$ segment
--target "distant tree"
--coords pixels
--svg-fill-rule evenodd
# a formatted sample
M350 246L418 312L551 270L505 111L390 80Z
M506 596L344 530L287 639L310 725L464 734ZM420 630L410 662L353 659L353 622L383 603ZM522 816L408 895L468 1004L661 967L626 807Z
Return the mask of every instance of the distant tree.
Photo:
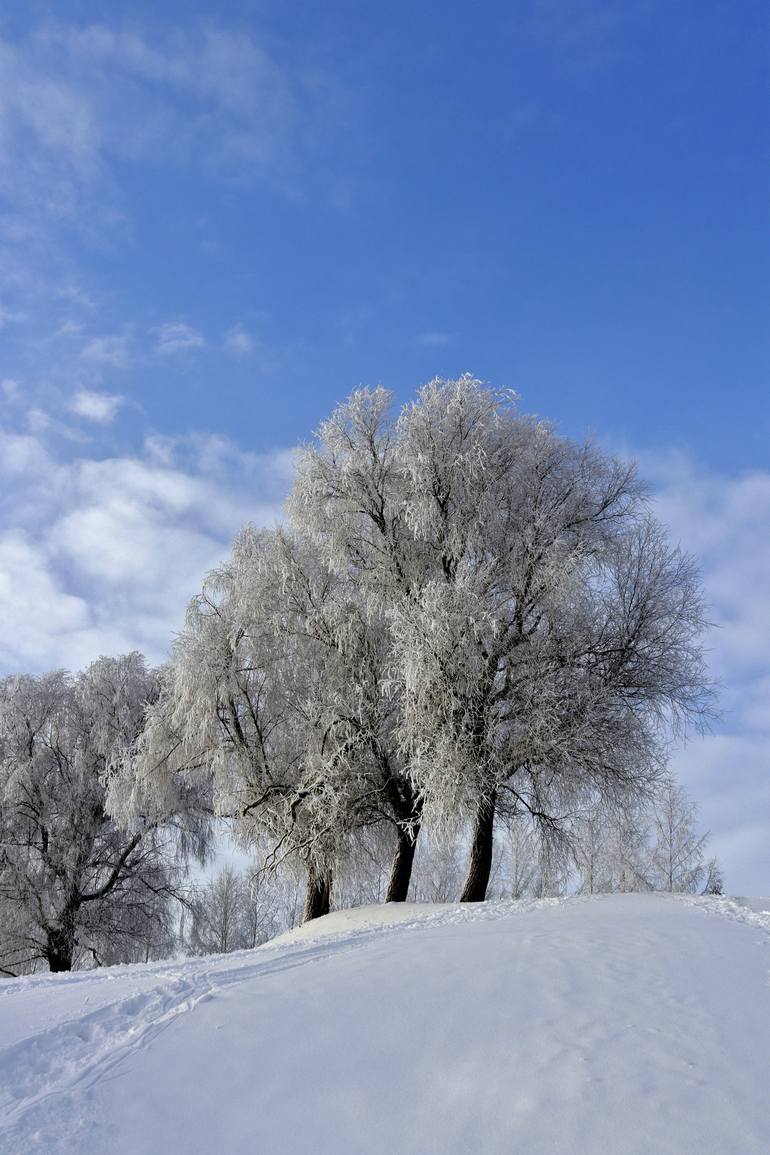
M444 829L435 832L429 828L421 834L412 882L412 895L415 902L445 903L456 901L462 885L464 859L467 853L466 842L463 832Z
M702 889L703 894L718 896L724 894L724 876L720 863L716 857L711 857L706 864L706 874L705 883Z
M613 805L600 808L597 814L604 840L604 860L606 875L604 889L623 893L645 891L655 888L650 864L651 848L651 825L649 809L650 800L631 797Z
M228 863L206 879L195 882L186 889L181 935L183 946L193 954L229 953L235 950L252 949L297 924L301 911L298 896L297 879L286 869L268 874L257 867L238 868Z
M245 924L247 932L247 946L252 948L299 924L302 916L302 881L295 867L288 865L280 872L266 873L257 862L245 872Z
M247 913L249 907L248 888L242 875L231 866L225 866L206 882L194 887L188 897L188 922L186 938L189 948L196 954L226 953L252 945Z
M537 885L538 871L538 853L536 831L525 819L521 818L508 822L499 822L495 834L496 842L500 844L500 855L499 886L501 890L501 897L520 899L532 894Z
M491 877L491 891L509 899L523 899L528 896L543 899L569 893L571 877L573 844L558 827L541 823L527 814L508 814L503 810L500 816L502 820L495 829L495 843L501 850L496 880L494 868Z
M52 971L70 970L74 965L140 959L168 946L172 937L171 905L178 879L173 857L178 849L174 830L160 828L138 816L131 829L114 819L107 804L107 784L112 771L126 762L143 725L145 707L158 693L158 676L136 652L119 658L101 658L76 677L60 672L39 676L13 676L0 682L0 907L0 964L5 974L14 974L43 960Z
M598 804L578 816L571 824L570 843L577 876L577 889L583 893L665 890L721 894L724 884L721 869L716 858L705 859L705 851L711 835L697 831L697 808L684 789L666 774L645 799L631 798L610 805Z
M612 849L609 843L607 815L603 808L597 807L579 815L572 822L572 851L577 872L577 889L579 893L592 894L610 891L614 889L611 863Z
M388 893L394 853L392 824L382 822L365 825L355 832L349 843L344 860L340 863L335 888L335 905L341 908L375 904L383 901Z
M523 817L518 817L505 824L501 833L508 856L508 895L514 899L520 899L533 893L538 888L539 858L537 839L537 828Z
M650 868L654 888L671 892L703 892L718 894L722 892L723 882L719 865L715 859L706 860L705 853L710 837L710 832L699 834L696 827L697 806L680 785L668 777L656 797L651 810L654 840Z

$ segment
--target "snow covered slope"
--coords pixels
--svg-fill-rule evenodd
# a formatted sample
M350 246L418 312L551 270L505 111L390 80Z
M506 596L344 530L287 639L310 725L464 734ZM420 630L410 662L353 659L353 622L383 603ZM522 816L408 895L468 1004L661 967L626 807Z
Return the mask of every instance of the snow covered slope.
M3 1154L174 1155L363 1155L538 1152L733 1155L770 1150L770 914L725 900L634 895L465 907L387 907L334 914L254 952L179 963L117 968L68 976L38 976L0 984L0 1150Z

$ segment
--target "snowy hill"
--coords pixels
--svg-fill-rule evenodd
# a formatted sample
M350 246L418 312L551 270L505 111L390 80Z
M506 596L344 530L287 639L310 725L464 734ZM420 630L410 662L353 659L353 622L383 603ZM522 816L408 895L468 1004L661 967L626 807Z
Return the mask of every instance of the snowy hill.
M5 1154L211 1155L215 1152L261 1155L523 1152L765 1154L770 1148L770 917L770 903L632 895L464 907L380 907L333 914L253 952L176 963L114 968L65 976L37 976L0 984L0 1151Z

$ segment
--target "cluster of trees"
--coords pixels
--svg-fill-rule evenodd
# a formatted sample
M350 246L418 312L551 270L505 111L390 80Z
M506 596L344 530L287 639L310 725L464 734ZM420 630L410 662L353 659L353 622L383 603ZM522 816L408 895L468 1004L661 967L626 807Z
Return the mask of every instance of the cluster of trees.
M524 817L500 822L496 831L488 894L495 899L543 898L572 894L657 891L721 894L723 882L717 859L706 855L709 834L698 833L696 807L680 786L667 778L645 805L633 804L631 809L603 808L576 816L562 838L545 840L537 823ZM227 952L257 945L296 925L302 918L301 881L297 869L280 870L267 879L258 860L240 870L228 865L189 891L181 937L182 948L193 953ZM461 890L467 855L467 838L463 833L437 838L426 828L422 829L408 896L414 901L440 903L455 901ZM369 841L362 843L344 866L335 886L338 907L383 902L387 880L387 847L378 848Z
M592 890L616 885L589 845L608 842L596 826L622 814L642 846L652 845L638 819L645 800L666 798L665 761L670 737L707 716L710 694L698 641L704 622L696 569L653 520L633 467L557 435L547 423L519 414L511 394L491 391L469 376L431 383L395 416L385 389L360 390L336 410L299 457L285 525L271 530L243 528L227 561L208 576L162 671L147 671L138 655L98 663L79 678L51 675L61 686L62 707L34 707L45 680L11 678L3 685L0 744L4 781L1 901L11 903L16 925L37 928L27 944L53 966L71 965L82 946L104 961L128 935L122 925L102 938L74 931L119 891L159 927L185 860L205 853L213 818L229 821L242 845L263 847L261 877L305 876L304 918L317 917L365 883L369 899L406 900L419 848L430 843L433 863L467 856L460 900L483 901L495 869L496 831L533 842L541 887L550 861L571 861ZM93 776L86 847L67 856L66 869L52 859L50 822L27 788L56 794L57 830L86 820L66 817L74 773ZM242 901L226 932L210 918L198 887L198 913L187 918L192 949L217 941L253 942L263 933L243 912L260 904ZM655 866L629 855L645 884L673 886L681 867L658 856ZM106 681L91 705L89 685ZM21 828L6 847L6 830Z
M285 871L266 877L256 861L254 867L238 870L234 865L225 865L206 880L191 885L186 893L179 925L179 943L184 951L194 954L228 953L234 950L254 948L298 924L302 915L302 883L293 871Z

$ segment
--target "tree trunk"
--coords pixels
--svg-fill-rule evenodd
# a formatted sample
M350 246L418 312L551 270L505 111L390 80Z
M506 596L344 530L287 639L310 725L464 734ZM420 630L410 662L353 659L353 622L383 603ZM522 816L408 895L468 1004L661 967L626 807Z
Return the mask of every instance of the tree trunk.
M44 954L51 972L69 972L72 968L75 944L74 923L68 920L47 932L46 948Z
M419 822L415 826L407 828L397 826L397 843L391 867L385 898L385 902L401 902L406 901L409 888L419 829Z
M320 917L329 913L332 879L330 871L318 871L312 863L308 868L307 887L303 918L303 922L307 922L315 918Z
M493 790L488 796L481 799L476 813L470 862L460 902L480 902L485 900L491 869L493 853L493 836L496 799L496 791Z
M417 841L420 829L423 804L422 800L406 777L391 777L387 784L389 800L396 820L397 843L392 862L385 898L385 902L406 902L410 883Z

